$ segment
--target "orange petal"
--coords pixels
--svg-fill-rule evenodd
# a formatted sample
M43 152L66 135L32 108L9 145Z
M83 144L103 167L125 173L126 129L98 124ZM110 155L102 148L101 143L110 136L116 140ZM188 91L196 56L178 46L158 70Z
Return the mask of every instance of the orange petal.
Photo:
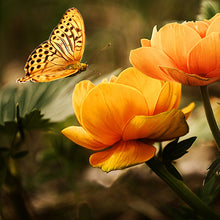
M90 164L94 167L98 167L102 169L103 171L108 172L114 170L122 169L128 167L138 164L142 163L150 159L154 156L156 150L155 147L146 144L139 141L135 141L131 140L133 141L126 141L128 142L121 141L119 142L109 149L101 152L96 153L90 156Z
M176 66L170 58L162 51L158 49L150 47L143 47L133 50L131 50L130 55L130 61L134 67L135 67L143 73L149 76L160 80L164 80L168 81L172 79L166 74L162 71L160 70L159 65L165 66L173 68L176 68Z
M195 107L195 103L191 102L193 103L191 103L187 106L180 110L184 113L186 119L186 121L189 117L192 111Z
M156 103L160 94L162 85L161 81L151 78L139 71L135 68L134 67L130 67L120 73L116 82L117 83L119 83L130 86L134 88L135 88L142 93L145 98L148 105L149 111L149 112L145 111L145 115L152 115L154 111Z
M110 78L109 82L111 82L112 83L116 81L118 77L114 75L113 74Z
M206 22L202 21L197 21L195 22L187 22L183 23L183 24L188 26L194 29L195 31L199 33L199 34L202 38L206 36L206 32L209 26Z
M88 133L81 127L79 126L71 126L66 128L61 131L65 136L75 143L88 149L94 150L95 151L105 149L107 146L101 143L96 140Z
M185 135L188 131L188 126L185 120L185 116L181 110L173 109L173 110L152 116L135 116L128 124L124 129L123 138L124 141L135 139L142 139L144 138L150 140L148 139L155 141L161 141L168 140Z
M154 47L162 50L172 59L173 59L178 68L184 71L187 71L187 57L188 53L191 49L201 38L199 34L191 28L182 24L172 23L166 25L157 32L156 37L152 37L151 43L152 47ZM164 64L157 63L162 66L172 67L171 66Z
M214 32L220 32L220 16L219 16L217 17L216 17L210 25L207 31L206 35L208 35Z
M75 86L75 89L73 93L72 100L74 111L77 119L80 124L81 124L81 110L82 104L84 101L88 93L91 89L95 87L95 85L90 82L91 81L85 80L83 81L82 81Z
M141 43L142 47L150 47L151 45L151 41L147 39L141 39Z
M216 69L216 70L210 72L205 75L206 78L216 78L216 81L220 80L220 69Z
M211 24L214 20L220 16L220 13L217 13L217 14L208 20L205 19L204 22L209 23L207 24Z
M218 78L214 78L210 79L209 78L201 77L197 75L193 74L189 74L177 69L165 67L160 66L161 70L162 70L171 76L175 81L186 85L193 86L202 86L207 85L218 80Z
M197 74L204 78L205 74L220 68L220 51L219 47L220 43L220 33L214 32L205 37L195 45L190 52L188 56L188 66L189 72L193 74Z
M94 136L96 140L109 146L115 143L121 139L121 135L124 127L129 120L136 115L141 115L148 112L147 104L143 95L136 89L125 85L114 83L101 83L92 90L90 92L84 102L82 108L82 122L86 130Z
M174 82L166 82L163 87L161 91L160 95L158 99L154 113L154 115L157 114L167 111L168 111L174 108L178 108L181 98L181 90L182 86L180 83Z

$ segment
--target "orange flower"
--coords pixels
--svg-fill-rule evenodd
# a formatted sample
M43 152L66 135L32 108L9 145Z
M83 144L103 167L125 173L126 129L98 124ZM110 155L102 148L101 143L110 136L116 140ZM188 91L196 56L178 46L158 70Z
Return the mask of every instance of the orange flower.
M171 23L164 26L157 32L156 28L154 28L151 40L142 39L142 47L131 51L130 56L130 61L137 69L151 77L162 80L179 82L183 84L194 86L202 86L220 80L220 14L218 14L209 20L190 22L185 22L181 24L175 23Z
M108 171L120 169L144 162L150 159L154 156L156 149L152 144L156 141L160 141L169 140L184 135L188 132L188 127L185 118L192 110L194 106L190 105L182 111L177 109L181 96L181 84L173 82L165 82L153 79L145 75L134 68L128 68L117 77L112 78L110 82L103 82L96 86L89 81L82 81L76 85L73 95L73 107L77 118L81 126L73 126L63 129L62 133L72 141L84 147L95 151L99 151L90 156L90 162L92 166L102 168L103 171Z

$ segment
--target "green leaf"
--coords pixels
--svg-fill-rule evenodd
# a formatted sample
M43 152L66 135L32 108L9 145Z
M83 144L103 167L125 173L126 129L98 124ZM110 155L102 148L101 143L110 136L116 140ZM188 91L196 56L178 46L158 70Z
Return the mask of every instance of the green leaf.
M220 3L217 1L212 1L208 0L206 1L202 1L200 10L200 14L197 16L198 20L209 19L213 17L216 13L219 13L220 9Z
M204 187L203 188L199 194L199 196L205 203L209 205L210 204L212 203L217 196L220 190L220 187L216 187L216 177L214 174L213 176L208 179L210 180L208 180L204 183Z
M173 164L169 163L165 163L165 165L168 171L174 176L178 179L180 180L184 180L183 179L181 175Z
M11 87L7 88L6 88L0 91L0 125L4 125L2 124L6 121L13 121L15 118L15 99L17 91L17 88Z
M163 151L162 156L164 159L169 156L170 152L171 152L176 149L176 148L179 138L178 138L173 141L169 143L164 147Z
M55 115L54 119L55 118L57 113L53 111L59 104L59 111L62 107L63 110L67 109L66 104L67 104L64 100L68 99L68 103L71 102L71 94L73 90L73 87L74 83L69 80L65 79L61 79L61 80L43 83L31 83L29 82L24 84L19 91L16 101L19 105L20 109L20 113L21 117L23 117L34 109L39 109L46 114L48 115L46 116L51 118L50 114ZM55 103L58 98L60 100L59 101L58 105ZM70 109L73 110L71 109L71 105L70 104Z
M163 161L172 161L178 159L188 152L187 150L190 148L196 139L196 137L192 137L178 143L178 139L175 140L167 145L164 149L162 155Z
M39 109L46 114L53 115L56 120L56 111L54 114L54 108L59 105L59 111L65 116L69 115L69 113L66 109L71 109L71 113L72 111L71 105L67 108L67 104L71 102L71 96L73 89L76 80L60 79L62 80L44 83L32 83L28 82L19 87L6 87L0 89L0 125L3 125L5 121L14 121L16 116L16 104L19 103L20 116L23 117L34 109ZM49 105L51 111L48 110ZM53 102L57 100L60 102Z
M53 94L51 94L51 86L53 83L49 82L50 83L43 83L39 84L27 83L25 85L20 92L20 94L17 99L17 101L20 107L21 115L23 117L25 117L23 116L36 108L40 109L44 106L48 105L53 99L54 95L55 94L56 96L56 92ZM50 99L48 98L48 94L50 94ZM53 89L52 91L54 91L54 87Z
M22 117L22 122L24 129L28 130L37 129L45 129L51 126L53 124L49 122L49 119L43 119L43 113L42 115L38 109L35 109L32 111L28 114L27 113L23 119Z
M209 170L206 177L205 182L205 183L217 173L219 174L220 172L220 156L214 161L213 162L209 167L208 170Z

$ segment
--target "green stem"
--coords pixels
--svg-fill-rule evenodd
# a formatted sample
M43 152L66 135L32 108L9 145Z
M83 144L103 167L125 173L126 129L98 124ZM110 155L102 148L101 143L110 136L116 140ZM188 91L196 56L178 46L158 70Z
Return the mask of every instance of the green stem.
M218 150L220 151L220 132L215 119L211 106L209 96L208 90L207 86L201 86L200 88L203 102L206 115L207 120L212 133L217 145Z
M145 163L163 180L169 185L174 192L193 209L197 212L196 213L206 219L219 220L220 220L220 216L213 212L203 201L199 199L199 197L195 194L181 181L175 178L157 158L153 158Z

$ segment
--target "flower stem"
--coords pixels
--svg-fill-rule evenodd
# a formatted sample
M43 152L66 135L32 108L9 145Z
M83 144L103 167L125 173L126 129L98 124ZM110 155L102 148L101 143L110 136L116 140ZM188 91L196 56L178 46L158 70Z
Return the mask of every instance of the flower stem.
M169 185L174 192L193 209L197 212L196 213L206 219L219 220L220 220L220 216L213 212L203 201L199 199L199 197L190 190L182 181L175 178L158 159L154 157L145 163L157 174L157 175Z
M203 102L206 115L207 120L212 133L217 145L218 150L220 151L220 132L215 119L211 106L209 97L208 88L207 86L201 86L200 88Z

